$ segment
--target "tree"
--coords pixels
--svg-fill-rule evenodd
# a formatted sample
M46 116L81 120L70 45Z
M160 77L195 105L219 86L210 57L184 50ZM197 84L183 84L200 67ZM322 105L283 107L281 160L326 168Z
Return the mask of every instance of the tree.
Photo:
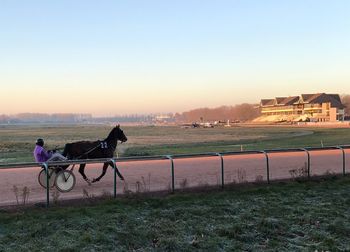
M346 116L349 116L350 114L350 95L345 94L347 95L342 95L341 98L342 103L345 107L344 111Z
M244 103L239 105L231 106L223 106L215 108L203 108L195 109L190 111L184 112L181 114L176 114L176 118L178 121L191 122L198 122L199 119L200 122L207 121L228 121L226 120L234 121L238 120L239 121L249 121L254 119L260 115L260 112L256 105Z

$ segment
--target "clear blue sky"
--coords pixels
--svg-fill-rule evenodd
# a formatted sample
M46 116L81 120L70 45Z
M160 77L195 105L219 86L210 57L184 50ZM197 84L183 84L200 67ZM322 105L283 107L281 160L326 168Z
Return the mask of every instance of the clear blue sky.
M254 103L263 98L321 92L349 94L350 74L350 1L294 0L286 1L250 0L210 1L199 0L173 1L30 1L0 0L0 113L9 114L21 112L90 112L96 115L109 115L131 113L179 112L194 108L236 104L245 102Z

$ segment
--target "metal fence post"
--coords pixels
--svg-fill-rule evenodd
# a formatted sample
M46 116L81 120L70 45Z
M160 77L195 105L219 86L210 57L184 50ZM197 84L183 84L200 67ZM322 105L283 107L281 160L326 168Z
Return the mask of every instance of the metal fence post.
M340 146L335 147L339 149L342 151L343 165L343 176L347 175L346 174L345 166L346 168L345 163L345 153L344 149Z
M166 157L170 160L171 164L171 168L172 184L172 193L176 192L175 191L175 179L174 168L174 164L173 159L171 155L167 155Z
M308 179L310 179L310 154L308 150L305 148L300 149L304 151L305 151L307 155L307 171Z
M113 182L114 186L113 188L114 190L114 198L116 198L117 194L117 189L116 174L117 176L116 168L117 170L116 161L113 159L111 159L111 162L113 167L113 171L114 177L113 175L114 181L113 179L114 183Z
M46 173L46 206L48 209L49 205L49 186L50 188L49 179L49 173L48 164L46 163L42 163L42 168L44 168Z
M221 186L223 190L224 187L224 162L222 154L218 153L215 154L220 157L221 165L221 184L222 182Z
M270 179L269 164L269 160L268 153L264 150L265 151L260 151L265 155L266 161L266 165L267 179L267 183L270 184Z

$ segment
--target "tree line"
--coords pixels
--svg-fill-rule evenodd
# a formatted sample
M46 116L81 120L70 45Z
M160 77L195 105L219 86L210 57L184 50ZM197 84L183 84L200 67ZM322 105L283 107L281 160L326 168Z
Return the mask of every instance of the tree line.
M230 120L231 122L238 121L243 122L252 120L260 115L260 110L257 104L252 104L244 103L239 105L229 106L222 106L215 108L200 108L181 113L182 114L176 113L175 117L177 121L187 122L216 121L225 121Z
M345 116L350 116L350 95L346 94L347 95L342 95L341 98L342 103L345 107L344 112L345 112Z

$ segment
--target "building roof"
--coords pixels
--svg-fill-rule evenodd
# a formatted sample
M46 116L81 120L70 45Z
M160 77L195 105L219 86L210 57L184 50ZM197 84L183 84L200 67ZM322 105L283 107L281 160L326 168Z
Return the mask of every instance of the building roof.
M261 106L273 106L274 104L274 99L262 99L260 103Z
M274 98L276 99L262 99L260 105L263 106L261 107L278 105L287 106L297 103L300 99L301 103L313 103L311 104L319 103L317 104L327 103L327 102L331 103L331 107L335 107L341 109L345 107L342 103L340 98L338 94L337 94L315 93L317 94L301 94L300 96L278 97Z
M341 100L340 96L337 94L327 94L339 102L342 103Z
M311 97L315 95L316 94L301 94L301 97L300 95L302 102L307 102Z
M315 94L305 101L305 102L310 103L321 103L319 104L326 102L330 101L329 100L329 96L324 93L319 93L321 94Z
M262 99L260 103L261 106L288 106L293 104L299 101L299 96L291 96L287 97L277 97L274 99Z
M286 97L284 101L283 99L283 104L287 106L292 105L298 101L299 101L300 97L299 99L299 96L288 96L290 97Z
M344 106L341 101L339 95L335 94L330 94L320 93L322 94L317 94L311 97L308 102L311 103L318 103L320 104L329 102L330 104L331 102L331 107L334 107L342 109L344 108Z
M275 98L276 104L277 105L284 105L283 101L288 97L277 97Z

